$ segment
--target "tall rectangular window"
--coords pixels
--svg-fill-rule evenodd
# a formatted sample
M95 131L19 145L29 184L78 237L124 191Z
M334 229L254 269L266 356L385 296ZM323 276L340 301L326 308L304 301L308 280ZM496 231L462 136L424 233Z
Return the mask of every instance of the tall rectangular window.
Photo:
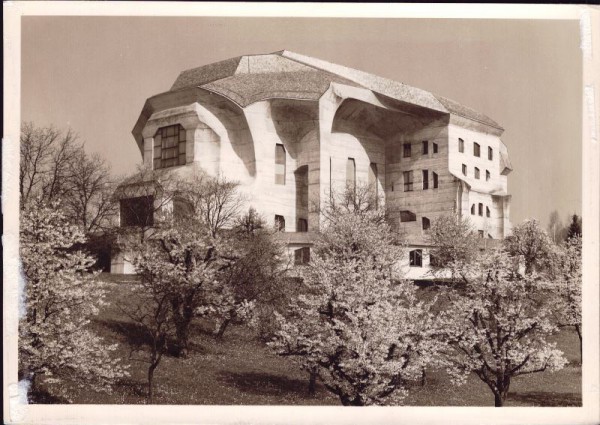
M434 142L432 144L433 148L433 152L434 154L438 153L438 144Z
M464 153L464 140L460 138L458 140L458 144L459 152Z
M478 143L474 143L474 150L473 152L474 156L479 157L480 157L480 145Z
M462 174L466 176L467 174L467 166L464 164L462 164Z
M404 173L403 171L404 187L404 191L412 191L413 189L413 171L405 171Z
M438 174L434 172L432 172L433 184L433 189L438 188Z
M488 147L488 160L493 160L493 151L492 147Z
M429 175L428 170L422 170L423 189L423 190L427 190L429 187Z
M486 206L486 217L489 218L491 217L491 212L489 208L489 207Z
M478 212L479 216L483 216L483 205L484 204L480 203L478 205Z
M275 227L277 231L285 231L285 220L284 216L279 215L275 215Z
M285 147L281 144L276 144L275 149L275 184L280 185L285 185L286 175L286 152Z
M403 146L403 156L404 158L408 158L411 157L411 143L404 143Z
M157 169L186 164L186 133L184 128L180 124L173 125L159 128L154 137L153 156L153 168Z
M346 185L348 189L355 190L356 186L356 167L354 158L348 158L347 160L346 173Z
M490 170L486 170L486 181L489 181L491 179L491 175L489 171Z
M475 167L474 171L474 175L476 179L480 179L480 169L476 167Z
M423 155L427 155L428 153L429 142L427 141L422 141L422 153Z

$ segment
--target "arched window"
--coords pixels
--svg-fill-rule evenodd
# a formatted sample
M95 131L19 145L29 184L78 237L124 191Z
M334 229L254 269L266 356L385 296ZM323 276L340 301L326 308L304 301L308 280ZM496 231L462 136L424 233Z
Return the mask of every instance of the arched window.
M476 179L480 179L480 169L476 167L475 168L474 175Z
M480 157L480 145L478 143L474 143L474 156L479 157Z
M475 204L472 204L471 209L471 215L475 215L476 214L475 209L476 209Z
M460 153L464 153L464 140L460 138L458 140L458 148Z
M422 267L422 250L420 249L414 249L416 250L411 250L409 253L409 265L412 267Z

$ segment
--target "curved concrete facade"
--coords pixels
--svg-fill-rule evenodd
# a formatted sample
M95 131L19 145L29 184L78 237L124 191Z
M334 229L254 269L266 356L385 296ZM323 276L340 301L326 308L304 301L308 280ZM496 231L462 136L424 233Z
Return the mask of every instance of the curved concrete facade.
M506 147L500 139L503 129L489 117L424 90L355 70L283 50L274 54L242 56L182 72L169 91L147 99L133 132L147 167L153 167L155 137L160 128L179 124L185 131L185 164L171 168L198 167L213 175L221 174L239 182L248 202L268 220L274 222L276 216L285 217L285 232L317 232L320 224L319 206L333 192L343 190L351 166L357 182L375 182L393 226L404 233L413 247L426 251L426 222L452 210L470 218L484 239L501 239L510 232L507 174L512 171ZM289 243L295 249L310 245L310 238L297 238ZM423 274L427 267L424 263L420 271L411 269L411 273Z

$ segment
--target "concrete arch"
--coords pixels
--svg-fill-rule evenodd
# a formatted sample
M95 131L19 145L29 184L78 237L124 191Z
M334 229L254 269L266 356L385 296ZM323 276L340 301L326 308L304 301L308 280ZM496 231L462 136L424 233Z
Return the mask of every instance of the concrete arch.
M148 99L133 132L135 138L143 141L144 158L149 147L148 139L153 137L160 126L180 123L186 130L186 135L190 143L188 163L191 161L205 163L211 173L227 169L228 177L238 179L242 183L252 181L256 175L256 159L254 142L242 109L224 97L201 89L192 88L177 92L167 92ZM234 170L235 176L231 175L230 170Z

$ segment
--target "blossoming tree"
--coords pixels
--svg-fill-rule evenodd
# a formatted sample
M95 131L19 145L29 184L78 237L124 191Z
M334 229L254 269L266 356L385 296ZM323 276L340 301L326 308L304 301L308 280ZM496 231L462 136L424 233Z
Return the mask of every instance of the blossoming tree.
M24 284L24 310L19 327L19 371L21 376L29 380L32 394L36 394L43 382L46 390L68 397L67 386L72 385L88 389L110 391L114 382L128 373L113 353L118 347L114 344L107 344L87 327L90 321L104 303L105 290L90 269L95 260L80 252L72 252L72 246L84 242L85 238L79 229L68 222L63 212L56 206L32 202L21 212L20 231L20 251Z
M413 283L393 278L393 267L403 250L393 237L384 221L380 219L382 212L375 210L354 213L351 208L337 208L326 215L327 221L321 235L314 245L310 263L301 269L302 294L292 299L287 315L277 314L280 328L270 345L281 356L294 356L306 370L314 372L329 391L337 395L343 405L368 405L400 402L408 390L407 382L419 379L424 366L432 361L437 346L433 338L432 316L428 311L428 306L417 300Z
M445 332L447 346L444 351L449 372L457 384L463 383L469 374L473 373L487 385L493 393L496 407L504 406L513 379L519 376L545 371L555 371L561 369L567 362L562 352L556 348L556 344L548 341L547 337L557 331L557 326L552 314L553 306L552 297L541 296L555 290L556 284L539 276L534 271L521 276L512 257L501 251L496 251L487 254L469 265L462 267L461 274L464 278L464 288L448 291L449 305L441 316L441 328Z

